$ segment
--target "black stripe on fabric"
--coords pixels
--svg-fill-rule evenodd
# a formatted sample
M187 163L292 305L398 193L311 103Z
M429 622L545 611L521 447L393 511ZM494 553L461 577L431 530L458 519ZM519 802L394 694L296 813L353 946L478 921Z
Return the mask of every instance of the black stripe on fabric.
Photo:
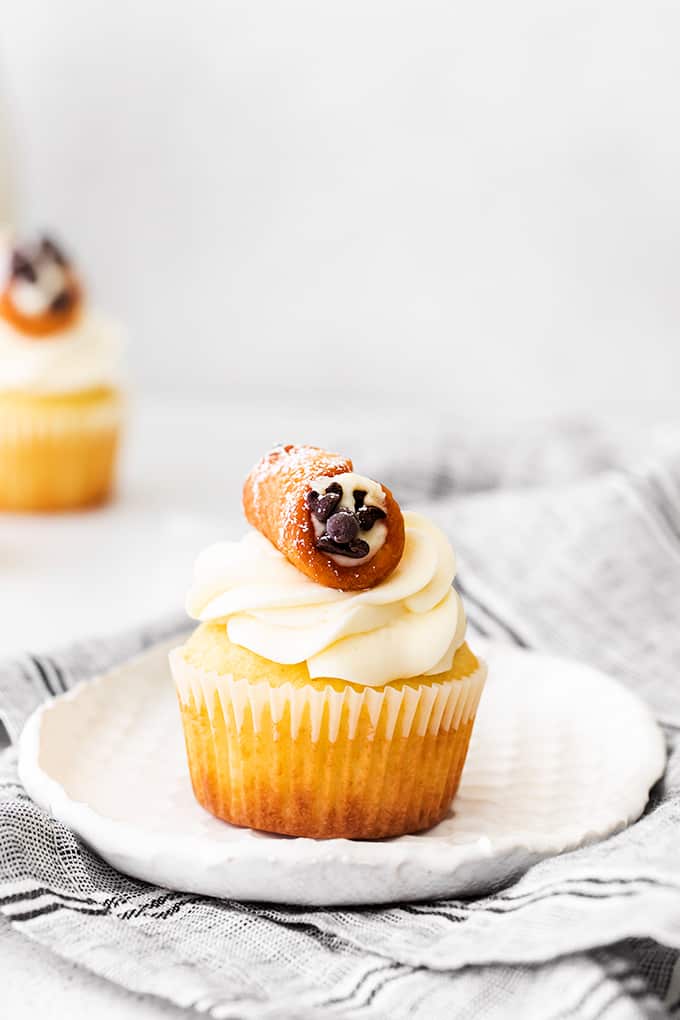
M38 887L29 891L10 894L0 897L0 906L5 906L20 902L29 901L48 895L61 900L68 900L83 904L95 905L98 901L89 897L71 896L59 892L45 887Z
M430 486L429 498L435 501L442 499L455 490L456 486L455 480L447 464L443 464L435 469Z
M516 645L523 648L530 648L529 644L524 640L514 628L500 617L496 612L492 610L476 596L471 593L462 583L458 577L455 583L456 588L465 599L475 605L493 621L504 630Z
M148 911L153 910L157 907L161 906L171 900L177 900L178 897L185 897L185 894L177 892L167 892L156 897L150 901L139 905L137 907L128 909L116 915L120 920L130 920L142 916ZM163 916L153 914L154 917Z
M39 917L48 915L60 910L66 910L82 914L104 916L111 912L107 909L98 909L87 907L76 906L75 904L61 903L47 905L34 910L16 914L6 915L8 920L13 923L30 921Z
M458 902L455 909L460 910L463 916L457 915L440 907L430 909L427 904L415 905L403 905L398 909L423 916L438 915L454 922L465 921L469 916L486 912L499 913L508 913L554 897L567 895L592 899L602 899L636 895L635 890L613 890L596 893L583 890L569 890L561 887L570 883L623 886L641 884L677 892L679 887L671 883L643 876L636 878L605 879L601 878L578 878L561 880L560 887L552 887L538 891L528 891L519 895L499 894L494 898L501 901L517 903L514 907L501 908L491 904L478 903L468 905Z
M29 902L44 896L48 896L63 902L67 905L71 903L98 907L107 912L116 911L123 907L139 895L135 893L130 897L108 897L102 900L98 900L84 895L74 895L63 893L45 886L41 886L30 890L0 896L0 907L22 902ZM184 894L176 892L167 892L134 908L115 915L121 919L126 920L140 916L158 906L178 897L183 897L186 902L200 902L203 897L188 897ZM164 915L152 915L155 917Z
M30 658L43 682L45 687L53 698L58 692L53 686L43 665L37 657L31 657Z
M195 904L204 904L210 898L198 895L196 896L187 896L175 903L168 909L161 913L152 915L154 919L165 920L177 914L183 907Z
M659 480L654 475L647 475L642 479L637 479L642 495L657 513L676 542L680 541L680 526L676 518L675 509L668 495Z
M361 989L369 979L377 974L387 971L391 971L403 966L396 962L386 964L384 963L366 972L352 990L344 995L325 1000L322 1004L322 1008L343 1004L349 1002Z
M187 902L199 902L205 897L191 897L184 893L172 891L167 891L159 895L155 895L151 900L147 900L134 907L130 906L132 901L138 899L140 895L148 897L149 893L134 893L126 897L115 897L104 900L101 904L111 909L118 919L129 920L144 916L147 912L155 919L161 919L166 915L153 913L156 908L165 904L170 901L180 900L180 906Z
M39 887L29 891L10 894L0 898L0 907L7 906L22 902L29 902L43 896L48 896L61 901L46 905L33 911L4 915L11 921L24 921L62 909L68 909L82 913L96 915L112 914L118 919L126 921L147 915L156 920L164 920L172 916L185 906L205 902L206 896L191 896L176 892L167 892L133 909L120 911L120 907L129 902L129 898L113 897L100 901L85 896L79 897L61 893L46 887ZM174 902L171 908L161 913L153 913L154 909L172 900L180 902ZM308 934L323 935L315 928L308 926L314 930Z
M469 912L469 908L464 907L460 908L467 913L459 917L451 912L436 908L428 909L419 909L413 905L402 905L399 909L407 913L418 916L441 916L448 920L461 923L465 921Z
M26 666L20 664L19 667L24 682L32 688L33 688L35 680L33 672Z
M550 886L537 890L514 894L508 893L499 893L495 898L499 900L515 901L529 897L537 893L546 893L559 892L561 885L584 883L602 886L640 884L650 885L665 889L671 889L677 891L679 887L673 883L648 876L613 877L609 878L590 876L561 879L558 886Z
M466 618L469 624L485 638L490 638L490 633L488 629L480 624L477 618L471 616L469 612L466 611Z
M377 985L373 988L364 1002L352 1008L357 1009L369 1007L381 990L387 985L406 976L410 976L417 971L422 971L424 968L420 966L413 968L403 968L401 972L385 978ZM399 968L404 965L398 964Z
M50 657L44 656L44 659L51 667L63 692L67 692L69 688L66 682L65 675L60 666L58 666L54 659Z
M280 924L284 927L299 931L307 935L314 940L321 943L325 948L329 948L332 944L336 944L342 941L339 937L331 933L327 933L310 923L299 921L286 921L278 919L270 918L275 924Z
M334 933L327 933L317 926L307 921L299 921L286 918L278 911L259 910L246 903L230 900L227 904L245 914L268 920L283 927L300 931L319 942L326 948L342 943L344 945L342 938ZM300 908L301 912L306 912L309 908Z
M565 896L591 900L604 900L621 897L626 898L634 897L639 894L634 890L622 890L615 893L605 892L589 892L577 890L557 890L549 894L541 895L529 900L506 907L487 904L469 908L469 916L487 913L504 915L521 910L547 900ZM454 916L450 920L456 921L461 919ZM431 913L427 911L420 911L424 914Z
M460 905L459 909L463 912L462 916L445 910L409 907L402 906L398 909L414 914L426 917L431 916L440 916L452 922L457 923L468 921L475 916L486 913L504 915L525 909L538 903L558 897L567 896L586 899L599 900L604 900L620 896L626 898L638 895L634 890L613 893L591 893L575 890L558 890L512 906L502 907L489 904L467 907Z

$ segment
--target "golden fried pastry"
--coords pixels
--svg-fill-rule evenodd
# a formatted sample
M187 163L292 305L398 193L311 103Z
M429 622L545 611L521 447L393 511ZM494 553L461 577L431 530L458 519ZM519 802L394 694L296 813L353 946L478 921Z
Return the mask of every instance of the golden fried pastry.
M267 537L290 562L311 579L324 586L349 591L371 588L386 578L399 563L404 549L404 523L400 508L389 489L368 478L354 473L351 460L315 447L288 444L276 447L266 455L249 474L243 489L243 506L248 522Z

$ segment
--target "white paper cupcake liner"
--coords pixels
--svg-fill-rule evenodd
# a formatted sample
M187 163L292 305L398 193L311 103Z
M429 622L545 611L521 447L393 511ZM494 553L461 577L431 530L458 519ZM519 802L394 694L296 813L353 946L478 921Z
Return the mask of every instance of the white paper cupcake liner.
M400 689L390 686L381 688L367 687L358 691L348 685L340 692L330 686L318 687L311 684L299 688L288 683L275 687L268 684L202 670L186 662L181 647L170 652L170 665L180 700L185 705L193 699L195 706L205 704L212 720L217 697L225 718L233 718L240 733L246 719L251 720L254 732L260 732L266 714L275 727L274 740L278 735L276 728L285 717L289 720L291 738L296 739L304 716L308 712L312 741L317 743L323 733L332 744L337 740L343 718L347 720L344 736L352 740L356 734L360 718L366 713L372 724L367 738L372 741L379 728L383 737L435 734L459 728L475 716L487 674L486 665L480 661L478 669L466 677L412 687L405 683Z
M43 404L30 402L25 405L12 402L5 404L0 399L0 441L5 444L48 439L54 437L113 431L121 425L123 414L123 402L118 394L112 394L87 403L51 403L47 401Z

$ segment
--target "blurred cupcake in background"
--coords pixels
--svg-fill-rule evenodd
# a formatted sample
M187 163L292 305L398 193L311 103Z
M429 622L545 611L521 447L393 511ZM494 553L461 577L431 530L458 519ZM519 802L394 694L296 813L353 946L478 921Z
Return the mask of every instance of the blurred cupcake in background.
M106 501L112 490L121 419L120 368L121 335L117 328L89 308L79 279L68 256L51 238L43 237L35 243L17 244L6 238L0 256L0 509L15 511L54 511L90 506Z

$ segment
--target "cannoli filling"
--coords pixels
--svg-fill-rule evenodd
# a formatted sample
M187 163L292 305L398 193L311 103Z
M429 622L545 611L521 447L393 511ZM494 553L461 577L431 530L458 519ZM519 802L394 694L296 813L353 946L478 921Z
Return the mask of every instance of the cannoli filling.
M384 544L387 534L385 503L384 493L379 484L363 476L352 472L317 479L306 497L316 537L315 548L325 553L340 566L355 566L369 561Z

